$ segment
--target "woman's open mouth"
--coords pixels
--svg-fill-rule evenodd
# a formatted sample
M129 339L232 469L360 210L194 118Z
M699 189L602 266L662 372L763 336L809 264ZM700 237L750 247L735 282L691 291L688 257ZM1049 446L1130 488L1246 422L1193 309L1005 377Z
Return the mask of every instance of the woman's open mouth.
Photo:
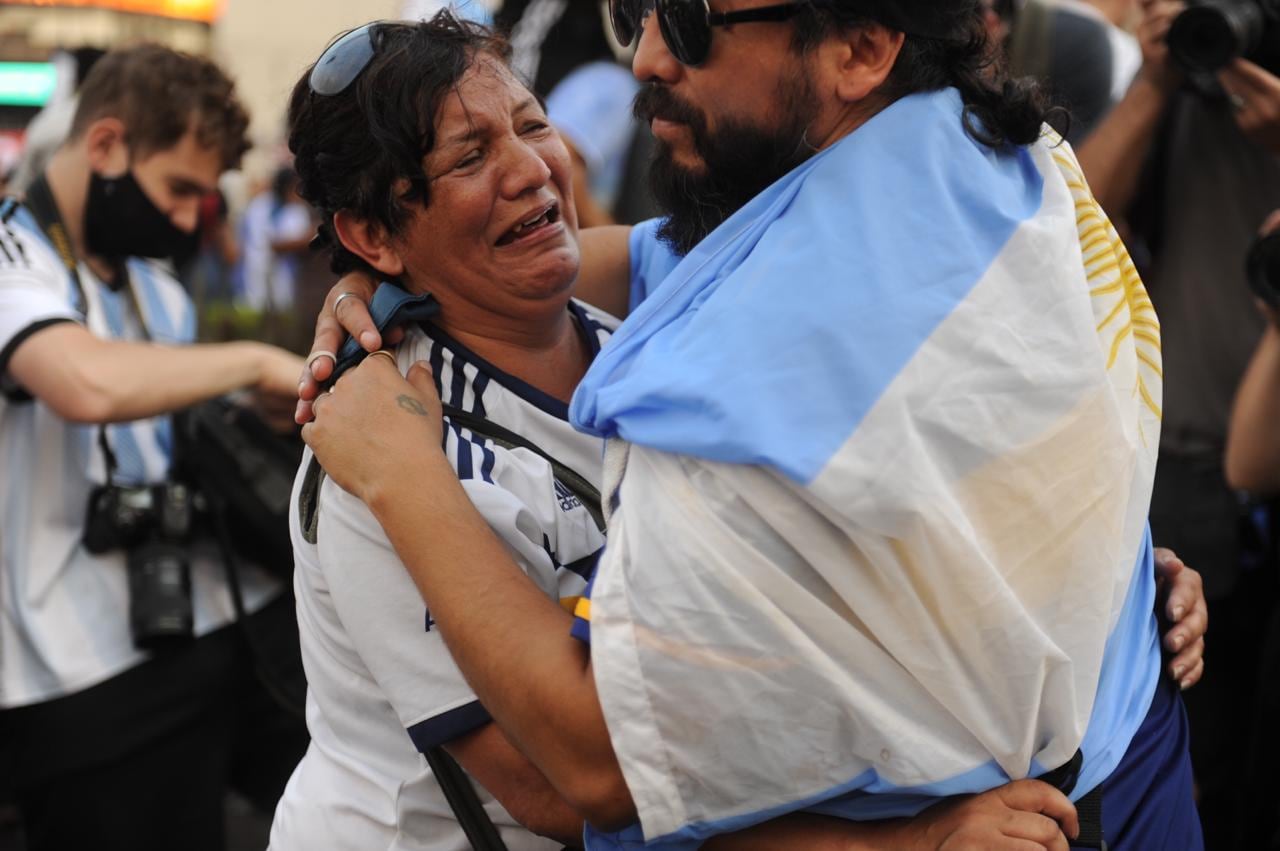
M547 233L559 223L561 217L558 203L552 202L530 218L517 224L503 235L495 244L500 247L525 242Z

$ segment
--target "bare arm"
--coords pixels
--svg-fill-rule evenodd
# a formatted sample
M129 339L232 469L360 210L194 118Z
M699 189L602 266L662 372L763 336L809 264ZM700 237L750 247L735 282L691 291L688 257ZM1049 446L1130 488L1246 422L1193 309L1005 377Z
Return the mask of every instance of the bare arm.
M629 311L630 285L630 226L619 225L586 229L580 232L582 263L575 291L575 296L619 318L625 317Z
M456 760L466 772L492 794L519 823L532 832L572 847L582 847L583 818L558 795L541 772L513 746L496 724L491 723L445 745L444 749Z
M331 376L335 365L331 355L338 350L348 334L358 339L365 350L371 352L397 341L401 332L397 329L388 330L388 339L383 341L367 310L378 283L369 274L357 271L346 274L329 291L316 322L315 334L305 370L296 383L299 400L295 414L296 423L303 424L312 418L311 403L319 393L321 384ZM610 226L585 229L580 232L581 267L575 290L575 296L619 318L625 317L629 310L630 286L630 226ZM349 293L353 296L337 303L339 298Z
M364 497L426 600L454 659L483 704L518 749L541 770L557 793L596 827L609 831L635 822L635 810L611 744L595 688L587 648L570 635L571 616L529 581L474 508L442 453L423 457L425 478L397 477ZM475 618L476 611L502 612L502 618Z
M1231 420L1226 453L1226 474L1231 486L1262 495L1280 491L1280 418L1280 331L1273 320L1268 326L1239 387Z
M1078 159L1095 196L1103 208L1114 218L1120 218L1133 201L1142 167L1150 150L1160 118L1169 97L1181 82L1180 74L1173 68L1164 40L1173 19L1181 10L1183 4L1166 0L1143 0L1144 16L1138 32L1144 55L1144 65L1123 99L1111 110L1077 151Z
M1021 849L1067 851L1066 835L1076 835L1079 829L1073 806L1059 791L1036 781L1018 781L980 795L941 802L915 818L859 823L820 815L793 813L735 833L716 836L704 843L705 851L778 851L783 848L810 851L1014 851ZM496 724L490 724L445 746L446 750L528 830L575 848L582 846L583 819L559 797L538 769L516 750Z
M234 390L251 387L285 399L295 393L301 359L281 349L257 343L232 343L212 345L168 346L101 339L79 325L68 322L49 326L24 341L12 355L8 372L19 385L49 406L59 416L72 422L95 423L130 421L166 413Z
M707 851L774 851L791 848L806 851L1069 851L1067 837L1078 837L1079 827L1075 809L1063 793L1039 781L1023 779L975 796L942 801L912 819L859 823L799 812L757 826L747 831L714 837L702 846Z

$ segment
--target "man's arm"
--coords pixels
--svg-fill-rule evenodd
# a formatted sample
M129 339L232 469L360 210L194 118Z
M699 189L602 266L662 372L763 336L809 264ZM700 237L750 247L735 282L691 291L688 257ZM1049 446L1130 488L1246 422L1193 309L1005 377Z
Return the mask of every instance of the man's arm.
M1269 323L1238 390L1230 425L1225 464L1227 478L1232 487L1267 496L1280 490L1280 420L1280 332L1274 314L1269 313Z
M629 313L630 281L630 226L619 225L584 229L580 233L581 267L574 293L576 297L622 319Z
M576 848L581 847L584 825L583 818L564 801L539 770L514 747L496 724L490 723L443 746L464 770L498 800L513 818L531 832L554 839L564 845Z
M365 351L372 352L398 341L402 333L400 329L389 329L386 341L378 332L367 309L378 283L368 273L358 271L345 274L328 292L316 322L315 334L305 370L298 381L296 390L299 400L295 415L296 422L303 425L312 418L311 404L319 394L321 384L332 375L335 364L331 353L337 352L348 335L359 340ZM630 226L610 226L580 230L581 266L574 293L575 297L619 318L625 317L629 311L630 285Z
M1060 791L1042 782L1023 779L975 796L944 800L911 819L858 823L806 813L794 813L741 832L714 837L702 846L705 851L776 851L781 848L808 851L1042 851L1069 851L1068 837L1078 837L1079 825L1075 808Z
M1067 836L1078 836L1078 822L1074 808L1064 794L1046 784L1025 779L976 796L940 802L915 818L861 823L813 814L793 813L741 831L713 837L701 846L708 851L929 851L1068 851ZM526 829L574 848L582 847L583 820L553 789L541 772L514 747L496 724L489 724L444 746L468 773L503 804L504 808Z
M100 339L76 322L61 322L41 329L20 343L11 356L6 369L15 383L50 407L58 416L71 422L98 423L129 421L159 415L241 388L252 387L274 396L287 397L295 393L301 359L283 350L257 343L232 343L211 345L171 346Z
M1144 57L1143 66L1124 97L1105 117L1077 150L1078 159L1096 199L1113 218L1121 217L1133 201L1142 169L1152 144L1159 121L1169 98L1181 82L1181 76L1172 63L1165 40L1170 24L1183 7L1181 3L1167 0L1143 0L1143 20L1138 31Z

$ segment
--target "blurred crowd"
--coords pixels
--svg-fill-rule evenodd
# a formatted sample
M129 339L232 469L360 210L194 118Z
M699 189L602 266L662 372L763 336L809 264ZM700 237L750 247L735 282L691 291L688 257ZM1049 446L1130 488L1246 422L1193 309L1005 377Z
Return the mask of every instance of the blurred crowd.
M1280 841L1280 568L1276 549L1280 484L1280 234L1280 159L1280 13L1264 0L980 0L994 67L1044 82L1056 106L1049 121L1073 149L1088 185L1127 246L1159 318L1164 388L1159 456L1150 513L1151 537L1201 574L1211 616L1202 669L1171 671L1185 690L1196 805L1210 851L1272 851ZM150 750L157 766L176 752L214 801L234 787L260 818L268 818L307 742L304 720L283 708L302 673L296 636L290 632L289 544L278 542L285 565L252 565L232 539L256 533L247 524L208 546L209 573L197 573L194 593L216 599L206 615L187 613L205 645L185 663L138 678L143 658L124 637L139 617L128 590L66 575L78 595L102 595L106 604L78 611L74 599L32 613L6 607L4 641L38 641L72 617L93 623L24 656L5 650L0 699L0 759L0 800L0 849L67 849L80 806L66 795L95 796L130 749ZM125 427L230 392L255 392L272 399L271 411L291 411L296 381L322 309L344 267L321 248L335 237L322 211L305 200L292 159L234 193L220 176L239 160L226 156L191 193L192 236L157 274L177 282L195 311L185 319L177 295L158 285L153 298L175 317L155 318L144 294L144 327L114 337L158 341L186 322L209 360L174 363L193 389L145 403L106 402L90 410L44 399L55 413L20 425L36 434L56 423L98 423L68 461L50 461L53 445L8 443L3 478L57 479L68 462L89 464L99 440L109 445L107 484L163 455L201 425L156 425L126 434ZM647 174L655 145L649 125L632 112L643 82L630 71L636 46L619 44L603 3L508 0L495 10L471 3L471 16L509 36L513 72L535 92L567 147L577 225L582 229L642 223L661 213ZM73 89L44 109L27 130L24 158L2 183L16 196L59 190L57 174L71 172L64 142L76 136L79 94ZM66 560L85 509L67 491L40 495L42 518L23 514L11 496L0 515L0 547L34 560ZM90 817L121 827L177 804L105 795ZM99 721L48 751L31 744L59 740L78 716L60 705L89 691ZM42 335L5 337L0 368L45 380L39 365L10 358ZM199 843L180 834L159 848L228 848L224 825L201 822ZM205 640L237 617L256 622L243 645L213 646ZM106 61L100 50L68 50L81 83ZM39 359L64 351L105 363L115 357L69 337ZM13 408L0 423L11 430L23 385L4 371L0 385ZM223 717L189 737L176 731L215 702ZM249 494L258 513L288 514L286 481L283 508L267 494ZM91 330L115 316L120 304L96 297ZM47 303L26 318L42 328L66 314ZM280 438L286 467L302 455L296 432ZM0 263L15 263L19 244L0 233ZM53 545L31 538L42 521L62 535ZM81 662L85 646L101 649L102 666ZM229 586L221 562L246 561ZM73 394L115 377L75 379ZM217 759L198 749L199 736L217 744ZM112 269L83 270L109 284ZM1125 332L1137 338L1150 332L1137 322ZM193 830L175 813L170 830ZM202 677L222 685L212 691L191 680ZM237 380L200 377L239 370ZM109 659L111 640L129 647ZM251 826L246 843L266 844ZM118 201L128 188L103 189ZM77 202L93 209L94 190ZM162 553L162 536L146 543ZM127 771L153 771L146 761Z

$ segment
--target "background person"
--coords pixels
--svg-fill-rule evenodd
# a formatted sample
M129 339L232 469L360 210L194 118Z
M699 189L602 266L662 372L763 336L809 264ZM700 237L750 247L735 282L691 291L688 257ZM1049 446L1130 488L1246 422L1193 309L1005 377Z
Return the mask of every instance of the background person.
M1274 498L1280 491L1280 407L1280 326L1274 304L1259 300L1259 307L1266 320L1266 328L1241 382L1232 413L1225 457L1225 473L1230 485L1257 498ZM1247 746L1246 779L1240 786L1244 799L1241 803L1240 848L1280 849L1280 782L1271 768L1280 757L1280 737L1272 720L1280 716L1280 611L1274 611L1260 642L1256 701L1251 709L1257 721ZM1263 226L1264 236L1280 226L1280 214L1272 214ZM1274 289L1277 282L1272 274L1267 275L1267 289ZM1274 561L1268 569L1277 570Z
M1166 41L1170 26L1184 8L1181 3L1147 0L1139 32L1145 62L1126 95L1079 150L1081 164L1103 207L1124 223L1161 322L1166 392L1159 467L1151 506L1152 533L1202 571L1216 626L1205 681L1187 700L1201 815L1210 849L1256 848L1236 834L1260 817L1241 808L1253 784L1246 769L1253 724L1271 725L1270 719L1253 717L1262 634L1277 605L1277 587L1268 503L1239 494L1226 480L1223 464L1231 407L1237 388L1265 327L1245 281L1245 258L1255 234L1280 197L1280 71L1239 58L1215 75L1189 78L1171 56Z
M181 524L153 513L145 535L134 541L114 505L135 505L157 485L171 485L171 411L245 387L276 398L293 394L300 358L262 344L190 345L196 322L190 301L157 258L172 256L194 234L200 201L245 151L247 118L227 77L209 61L155 46L141 46L104 56L85 80L71 133L28 194L25 206L6 201L0 220L0 456L6 460L0 494L0 762L14 785L30 850L222 848L224 793L233 783L261 807L271 807L306 740L299 724L272 704L253 673L249 652L235 628L224 571L212 542L198 536L180 545ZM243 576L244 605L260 625L289 624L292 616L277 584L247 566ZM93 528L110 534L91 552L85 538ZM157 574L169 578L159 585L144 580ZM181 490L165 489L182 506Z

